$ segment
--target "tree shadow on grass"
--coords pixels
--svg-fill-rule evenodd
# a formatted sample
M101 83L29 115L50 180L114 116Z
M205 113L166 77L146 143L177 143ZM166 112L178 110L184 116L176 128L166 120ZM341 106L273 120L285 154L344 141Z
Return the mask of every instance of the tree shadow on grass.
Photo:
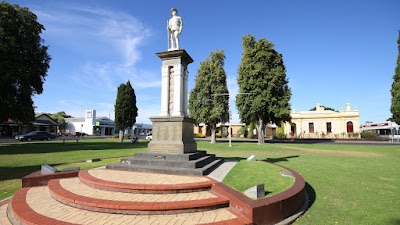
M308 208L312 208L311 207L314 203L316 199L316 193L312 186L307 182L306 181L305 187L308 194L309 200L308 204Z
M289 161L288 159L296 158L300 156L298 155L291 155L293 156L288 156L276 158L268 158L264 160L261 161L263 161L271 163L283 162L284 161Z
M54 142L42 142L20 143L15 143L5 144L0 146L0 155L28 154L43 153L47 153L64 152L82 150L100 150L123 149L147 148L148 142L142 142L131 144L128 142L118 143L120 142L85 142L85 141L77 143L75 141L65 142L65 144L61 142Z
M390 224L397 225L399 225L400 223L400 218L395 218L391 219L391 220Z
M13 179L20 179L23 177L28 175L41 169L41 166L39 165L35 165L31 166L13 167L0 167L0 181L10 180Z

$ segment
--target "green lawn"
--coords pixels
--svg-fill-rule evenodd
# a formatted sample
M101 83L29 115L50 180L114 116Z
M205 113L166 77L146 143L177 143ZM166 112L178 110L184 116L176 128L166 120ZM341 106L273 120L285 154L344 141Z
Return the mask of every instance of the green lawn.
M257 145L253 143L233 143L233 147L229 148L227 143L220 143L213 145L206 142L198 142L198 148L225 157L240 159L244 159L253 154L260 160L276 163L293 169L301 174L307 182L307 190L311 199L311 206L304 216L294 224L313 224L317 225L324 224L369 224L373 225L377 224L400 225L400 146L371 146L349 145L315 144L273 144Z
M138 152L147 151L147 142L142 142L131 144L127 141L123 143L107 140L83 140L78 143L74 141L69 141L64 144L60 141L55 141L11 143L0 143L0 200L13 195L21 186L21 178L31 173L40 170L41 164L47 164L61 168L79 166L83 169L87 169L101 166L116 162L118 162L120 157L131 156ZM102 161L94 163L89 163L83 162L88 159L92 159L101 157Z
M222 182L240 192L243 192L248 189L252 187L260 184L264 184L265 196L271 196L286 190L291 187L294 183L294 178L287 176L282 176L280 172L286 170L280 167L260 161L253 161L241 160L235 165L229 173Z
M245 159L254 153L258 160L279 164L293 169L301 174L307 182L307 190L311 198L309 211L295 224L394 224L400 224L400 162L400 146L367 146L320 144L272 144L258 145L254 143L233 143L233 147L229 148L227 143L220 143L213 145L206 142L198 142L198 148L216 154L221 157L240 160ZM132 144L113 141L91 140L86 140L79 143L71 142L64 144L58 141L30 143L0 144L0 199L10 196L19 188L21 177L35 171L39 170L41 164L49 164L54 165L70 163L66 166L80 166L84 168L88 168L100 166L115 162L121 157L130 156L137 152L146 151L147 143ZM93 164L81 162L91 158L102 158L103 161Z

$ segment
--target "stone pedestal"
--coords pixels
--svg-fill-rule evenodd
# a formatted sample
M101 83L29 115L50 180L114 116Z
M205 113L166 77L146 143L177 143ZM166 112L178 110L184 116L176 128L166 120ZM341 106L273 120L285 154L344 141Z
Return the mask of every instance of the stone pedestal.
M190 118L181 116L169 116L163 117L152 117L149 119L153 122L152 135L153 140L149 143L148 148L150 152L160 152L165 153L176 154L193 153L197 151L197 145L194 139L194 135L193 131L194 125L194 120Z
M162 60L161 74L162 79L161 98L161 112L159 116L150 118L153 124L152 133L152 140L148 146L149 152L138 153L133 157L126 158L122 159L120 164L116 164L108 165L107 168L111 169L163 173L169 174L204 175L211 172L224 161L217 158L212 154L208 154L204 151L198 151L196 142L194 140L194 119L188 118L188 71L187 66L194 61L185 50L175 50L173 51L156 53Z

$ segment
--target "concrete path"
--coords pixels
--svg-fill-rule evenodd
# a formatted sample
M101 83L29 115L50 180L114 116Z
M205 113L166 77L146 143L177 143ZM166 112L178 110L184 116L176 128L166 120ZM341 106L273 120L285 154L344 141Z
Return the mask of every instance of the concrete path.
M207 176L209 177L220 182L222 182L222 181L229 172L236 164L239 161L235 161L231 160L233 161L226 161L212 172Z

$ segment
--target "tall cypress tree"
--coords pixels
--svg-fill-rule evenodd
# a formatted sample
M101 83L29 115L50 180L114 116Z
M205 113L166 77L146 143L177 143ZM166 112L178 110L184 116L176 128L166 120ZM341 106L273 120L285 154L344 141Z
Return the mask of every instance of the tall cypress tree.
M195 87L191 90L189 100L189 107L190 117L196 120L196 123L204 123L211 128L211 143L215 143L216 134L215 136L216 125L221 122L224 123L228 121L229 117L229 102L228 91L226 81L226 73L224 69L224 65L225 55L223 50L219 51L212 52L202 63L201 61L195 80Z
M129 80L126 84L122 84L118 87L118 91L115 106L115 127L119 132L119 136L120 142L123 142L124 136L124 130L134 125L136 121L136 117L138 116L138 109L136 105L136 96L134 90L131 85Z
M391 107L392 118L395 123L400 124L400 30L399 32L399 37L397 41L398 45L398 51L397 64L393 78L391 93L392 98Z
M236 104L241 121L247 124L255 122L258 133L258 144L264 143L263 133L264 123L270 123L281 124L281 122L290 121L290 106L289 101L291 96L291 92L288 86L288 81L286 78L286 70L283 61L283 56L273 49L274 44L263 37L256 42L254 35L247 35L242 38L242 42L243 50L241 63L238 70L238 77L239 93L249 93L237 95Z

